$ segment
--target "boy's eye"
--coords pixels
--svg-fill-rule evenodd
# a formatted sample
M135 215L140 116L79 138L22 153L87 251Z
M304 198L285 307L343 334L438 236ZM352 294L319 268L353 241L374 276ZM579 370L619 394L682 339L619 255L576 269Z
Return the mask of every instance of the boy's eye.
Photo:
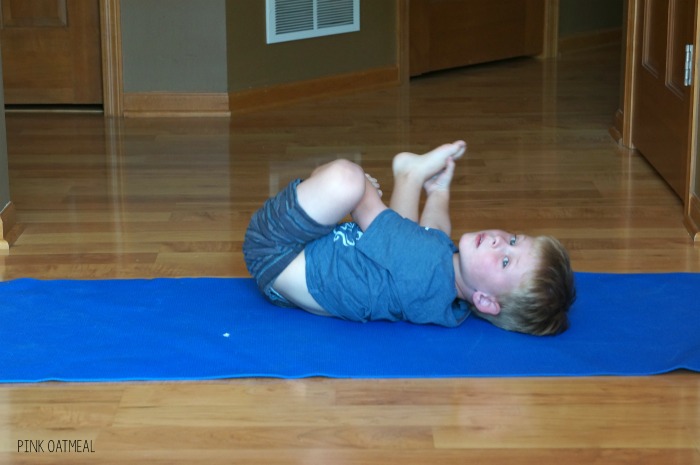
M513 246L516 244L517 240L517 236L512 236L510 240L510 245Z
M502 261L502 265L504 269L505 268L507 267L509 263L509 259L508 257L504 257Z

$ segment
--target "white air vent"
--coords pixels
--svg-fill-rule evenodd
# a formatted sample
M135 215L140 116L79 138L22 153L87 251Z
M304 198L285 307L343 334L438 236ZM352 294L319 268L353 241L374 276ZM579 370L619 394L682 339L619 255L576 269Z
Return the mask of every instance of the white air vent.
M267 43L275 43L336 34L359 31L360 27L359 0L266 0L267 16Z

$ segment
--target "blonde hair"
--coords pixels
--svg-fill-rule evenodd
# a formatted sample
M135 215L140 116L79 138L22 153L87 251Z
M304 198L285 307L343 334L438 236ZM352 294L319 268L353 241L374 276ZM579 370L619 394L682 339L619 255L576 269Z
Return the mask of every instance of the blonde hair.
M481 317L503 329L536 335L548 335L559 334L568 328L568 310L575 300L576 296L574 277L568 253L558 240L550 236L539 236L534 238L533 251L538 258L536 267L526 274L520 286L510 293L498 296L501 311L496 316L475 312Z

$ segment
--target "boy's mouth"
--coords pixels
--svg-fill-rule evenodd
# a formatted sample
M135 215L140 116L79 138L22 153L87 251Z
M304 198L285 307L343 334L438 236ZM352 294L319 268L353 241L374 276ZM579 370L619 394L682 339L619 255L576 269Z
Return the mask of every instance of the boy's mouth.
M484 234L478 234L476 240L476 248L479 248L483 240Z

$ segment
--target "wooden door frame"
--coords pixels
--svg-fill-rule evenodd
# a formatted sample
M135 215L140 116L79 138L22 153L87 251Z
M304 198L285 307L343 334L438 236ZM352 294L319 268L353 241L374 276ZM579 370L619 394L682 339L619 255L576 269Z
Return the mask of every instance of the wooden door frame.
M104 115L110 117L121 117L124 113L124 91L123 80L121 26L120 0L99 0L100 14L100 19L102 62L103 106Z
M689 233L696 241L700 241L700 186L695 185L695 170L699 169L700 147L700 89L700 67L698 63L697 54L700 50L700 8L696 8L694 46L696 53L693 80L690 90L691 113L687 163L687 177L686 182L687 192L682 196L684 216L684 223ZM616 116L616 125L621 134L620 143L627 148L635 149L633 142L634 98L636 77L637 53L641 45L635 39L638 33L639 24L636 19L638 15L641 0L626 0L626 14L625 61L623 83L622 109Z
M625 53L624 78L622 104L621 113L617 117L621 134L620 142L624 146L631 149L635 149L632 140L633 130L632 130L634 102L634 87L636 76L636 66L637 62L636 55L638 45L635 40L637 33L638 25L636 20L639 0L626 0L625 38Z
M557 58L559 54L559 24L560 4L559 0L545 0L545 12L544 35L543 47L542 54L538 57L544 59L553 58Z
M396 0L396 4L397 16L396 20L397 40L397 65L400 85L407 85L410 80L409 57L409 17L410 13L409 4L409 0Z
M698 58L698 53L700 53L700 6L696 6L694 45L695 55L694 61L693 80L691 90L691 115L688 166L688 181L687 179L688 192L685 201L685 211L684 220L686 228L696 242L700 242L700 185L696 182L697 174L700 168L700 66Z

